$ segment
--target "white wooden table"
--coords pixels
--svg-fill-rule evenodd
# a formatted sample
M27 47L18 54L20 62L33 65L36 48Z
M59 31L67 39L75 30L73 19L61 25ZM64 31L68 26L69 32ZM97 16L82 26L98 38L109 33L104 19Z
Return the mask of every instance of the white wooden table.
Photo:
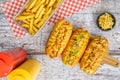
M44 53L45 45L46 42L48 38L50 32L53 26L53 24L49 26L46 26L39 34L34 37L29 36L31 35L26 35L26 36L20 39L15 39L13 35L3 12L1 8L0 9L0 51L6 50L10 48L18 47L22 47L28 51L28 58L33 57L31 58L35 58L40 61L41 65L41 71L39 74L39 75L36 80L120 80L120 68L114 68L107 65L104 65L100 68L99 69L95 75L91 76L89 76L83 72L79 69L79 65L75 65L77 66L71 68L71 67L64 66L61 60L61 58L54 60L47 57L46 56L46 55L40 53ZM101 2L94 5L80 12L70 16L65 19L69 21L73 24L74 27L81 27L87 30L92 34L97 35L102 35L106 37L109 41L109 51L112 56L119 59L120 61L120 0L101 0ZM111 13L115 16L116 20L116 24L114 28L114 29L111 30L106 32L102 31L97 27L96 22L97 17L100 13L104 12L107 11ZM8 0L0 0L0 4L1 4ZM0 80L7 80L6 77L5 78L1 78Z

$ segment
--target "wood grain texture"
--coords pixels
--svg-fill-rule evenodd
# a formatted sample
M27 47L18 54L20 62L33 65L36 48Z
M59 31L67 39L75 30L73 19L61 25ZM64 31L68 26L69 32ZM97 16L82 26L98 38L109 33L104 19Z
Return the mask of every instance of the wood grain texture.
M37 79L35 80L120 80L120 68L114 68L107 65L105 65L99 68L95 75L91 76L87 75L87 74L80 70L79 65L79 64L74 67L70 67L66 66L62 63L62 61L60 57L59 58L54 60L55 59L51 59L49 58L44 55L29 55L28 58L34 58L40 61L41 65L41 71L37 77ZM115 57L119 59L120 59L120 56L113 56ZM6 80L6 78L2 78L4 79L0 79L1 80Z
M65 19L72 23L74 27L81 27L87 30L92 34L97 35L102 35L106 37L109 41L109 48L110 52L112 50L120 51L120 47L119 42L120 44L120 37L119 39L120 34L119 29L120 31L120 10L119 5L120 1L118 0L102 0L100 3L96 4L95 5L88 8L75 14L68 17ZM41 32L40 32L34 37L30 37L32 36L28 35L23 38L19 39L15 39L12 32L11 33L11 29L8 24L7 20L4 15L2 10L0 8L0 27L1 25L0 29L3 29L1 30L0 31L2 31L0 37L6 36L3 38L5 39L9 39L8 36L12 38L15 41L13 42L9 42L7 43L14 44L15 44L20 47L24 47L28 52L30 54L34 52L35 53L43 53L45 52L44 47L45 49L45 44L48 38L49 34L50 33L52 28L54 24L50 25L51 26L46 25ZM96 24L96 20L99 14L103 12L105 12L106 11L112 13L115 17L117 22L116 23L115 28L110 31L102 31L98 28ZM0 2L1 3L6 2L2 0ZM3 35L3 31L6 31L8 32L5 32ZM2 41L2 43L4 47L4 43ZM11 48L11 44L10 46L7 47L10 48ZM5 48L0 48L3 49Z
M51 26L46 25L35 37L31 37L28 33L25 37L18 39L17 39L14 37L10 27L1 8L0 9L0 51L6 50L10 48L18 47L22 47L27 50L28 54L29 54L28 57L30 57L35 58L41 62L42 69L40 74L39 75L36 80L120 80L120 68L114 68L107 65L102 66L97 72L95 75L91 76L86 75L85 73L80 70L79 69L79 65L76 66L72 68L70 67L64 66L61 60L61 58L55 60L51 59L50 59L44 55L38 55L38 54L42 53L44 54L45 50L45 44L48 38L54 24L49 25ZM68 17L65 19L72 23L74 27L81 27L87 30L92 34L97 35L102 35L106 37L109 41L109 49L110 55L119 59L120 61L120 0L101 0L101 2L94 5L86 9ZM116 24L114 28L110 31L105 32L100 30L97 26L96 24L96 20L99 14L106 11L111 13L115 16L116 20ZM0 0L0 4L1 4L8 0ZM0 80L6 80L6 78L1 78Z

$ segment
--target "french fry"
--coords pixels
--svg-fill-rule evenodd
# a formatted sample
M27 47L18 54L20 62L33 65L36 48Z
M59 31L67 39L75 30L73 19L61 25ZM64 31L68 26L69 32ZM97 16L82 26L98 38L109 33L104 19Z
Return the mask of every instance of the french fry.
M41 5L41 0L37 0L37 2L36 2L34 7L39 5L40 3Z
M46 0L42 0L41 2L42 4L45 3Z
M27 9L29 10L34 7L34 6L37 1L38 0L33 0L29 7Z
M62 0L57 0L57 3L56 1L54 5L53 5L55 9L59 4L60 4Z
M39 30L34 26L33 25L33 30L36 32Z
M25 7L25 9L29 9L28 8L31 4L33 0L31 0Z
M35 4L35 8L34 6L33 9L30 11L34 13L37 12L37 11L41 5L42 5L41 0L37 0L39 1Z
M46 0L45 4L48 5L49 1L50 0Z
M43 16L43 21L46 21L48 19L49 15L47 14Z
M30 15L33 13L27 12L23 12L22 14L23 16Z
M33 14L32 15L24 16L18 16L17 15L16 20L22 20L32 18L36 16Z
M29 23L30 23L30 19L26 19Z
M24 20L22 20L25 24L29 24L29 20L28 22L25 18Z
M25 8L26 9L29 7L30 3L26 5Z
M21 26L28 29L29 27L29 25L27 24L22 24Z
M32 28L33 27L34 19L33 17L30 21L30 28Z
M54 4L56 0L50 0L49 5L48 3L48 7L54 6L52 5Z
M31 14L31 10L30 9L26 9L26 12L30 12Z
M34 18L32 18L30 22L29 34L30 33L32 35L36 34L35 33L33 30L33 26Z
M45 9L44 7L36 20L35 19L35 24L37 24L41 19L44 13Z
M49 10L46 11L46 14L49 15L52 11L52 7L50 7Z
M44 16L42 20L43 21L41 21L37 24L36 25L37 28L41 28L41 27L46 20L48 19L49 15L44 15Z
M44 21L42 21L37 24L37 28L41 28L42 24L43 26Z
M39 13L38 20L40 17L41 19L44 13L45 9L45 8L43 8L40 14Z
M35 18L39 18L38 17L41 13L41 12L44 7L43 3L36 13Z
M38 8L46 1L44 0L40 1L42 0L38 0L36 4L35 3L35 7L30 11L34 13L37 12Z
M29 32L33 37L35 35L35 31L34 33L33 29L29 28Z

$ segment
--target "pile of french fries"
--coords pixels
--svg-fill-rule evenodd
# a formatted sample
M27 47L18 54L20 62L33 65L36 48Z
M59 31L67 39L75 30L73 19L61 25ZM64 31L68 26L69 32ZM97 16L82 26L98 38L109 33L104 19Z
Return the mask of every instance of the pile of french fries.
M22 21L22 22L21 26L27 29L28 31L31 35L35 35L36 31L37 33L38 31L45 22L49 17L51 14L62 1L63 0L30 0L28 4L25 6L25 10L21 13L15 18L17 21Z

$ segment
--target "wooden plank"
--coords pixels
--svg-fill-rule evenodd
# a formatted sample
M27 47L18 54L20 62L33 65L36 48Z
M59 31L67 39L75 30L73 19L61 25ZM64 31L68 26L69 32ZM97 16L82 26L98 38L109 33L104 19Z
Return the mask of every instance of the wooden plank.
M18 47L22 47L27 50L28 54L28 58L34 58L41 62L41 71L38 76L36 80L120 80L120 68L114 68L107 65L105 65L100 68L99 69L95 75L91 76L89 76L79 69L79 65L77 65L74 67L73 68L65 66L63 64L60 57L57 59L51 59L47 57L46 56L45 54L37 55L45 52L45 44L48 38L53 26L53 24L49 26L47 26L40 32L34 37L29 36L31 35L26 35L26 36L20 39L15 39L12 32L2 11L0 7L0 51L9 49L10 48ZM67 18L66 19L72 23L75 27L81 27L88 30L91 34L100 35L106 36L109 41L109 51L112 56L120 60L120 31L119 33L120 27L120 4L119 6L120 0L101 0L101 3L95 5L82 11L75 14ZM110 31L106 32L102 31L97 27L96 22L97 16L104 11L106 11L110 12L114 14L116 18L116 25L114 29ZM4 0L0 0L0 4L6 1ZM5 78L1 78L0 80L7 80L6 77Z
M63 64L60 57L57 59L51 59L47 57L46 56L45 54L37 55L45 52L45 44L48 38L53 26L53 24L49 26L48 25L40 32L34 37L29 36L31 35L26 35L26 36L20 39L15 39L12 32L2 11L0 7L0 51L9 49L10 48L18 47L22 47L27 50L28 54L28 58L34 58L41 62L41 71L38 76L36 80L120 80L120 68L114 68L107 65L105 65L100 68L99 69L95 75L91 76L89 76L79 69L79 65L77 65L74 67L73 68L65 66ZM101 3L95 5L82 11L70 16L71 17L65 18L69 21L76 27L81 27L88 30L91 34L100 35L106 36L109 41L109 51L112 56L120 60L120 37L120 28L119 30L120 22L120 4L119 6L120 0L102 0ZM96 25L96 19L98 15L104 11L108 11L114 14L116 18L116 25L114 29L108 32L104 32L99 29ZM7 0L0 0L0 4L6 1ZM0 80L7 80L6 77L5 78L1 78Z
M61 58L55 59L51 59L47 57L44 55L39 56L37 55L29 55L28 58L32 58L30 57L37 59L41 64L41 71L38 76L36 80L119 80L120 78L120 68L114 68L110 66L106 65L104 65L98 69L98 70L95 75L89 76L91 75L88 75L82 71L80 70L79 65L79 64L74 67L70 67L63 65L62 60L61 62ZM120 55L119 57L117 56L113 56L119 59L120 61ZM3 79L1 80L7 80L5 79L7 78Z
M92 34L105 36L109 41L109 50L113 50L120 51L120 45L117 43L120 43L120 37L119 39L120 35L119 31L120 21L120 17L119 8L118 6L120 5L115 5L119 2L120 2L119 0L114 1L112 0L103 0L102 2L91 7L82 11L71 16L67 18L66 19L73 24L74 27L81 27L87 30ZM45 44L48 38L50 33L53 26L52 24L51 26L47 26L41 31L43 32L39 32L39 34L33 38L29 36L27 36L19 40L15 40L16 44L20 46L20 47L24 47L28 52L29 53L34 53L32 54L37 53L35 54L39 53L43 53L45 52L44 48L45 50ZM110 31L106 32L102 31L97 27L96 22L97 16L103 11L109 11L113 13L115 15L116 19L116 25L114 29ZM1 25L0 29L2 26L2 29L1 31L8 29L6 30L10 30L8 25L7 20L2 12L2 14L1 14L0 15L0 27ZM10 31L5 32L7 33L0 32L1 33L0 37L6 36L10 34L8 33L12 34L12 32ZM14 39L14 36L10 35L13 39ZM8 37L4 37L5 39L9 39ZM33 42L32 38L33 39L35 39L33 40L37 42ZM29 41L24 41L27 39ZM109 3L110 4L105 4L105 3ZM113 55L115 54L110 53ZM9 47L11 48L10 45ZM9 43L11 43L10 41ZM118 54L120 54L119 52ZM102 5L104 6L101 6ZM5 26L7 27L4 27Z
M0 26L8 26L9 25L7 20L4 14L2 13L0 13Z
M0 5L0 14L3 14L3 11Z

